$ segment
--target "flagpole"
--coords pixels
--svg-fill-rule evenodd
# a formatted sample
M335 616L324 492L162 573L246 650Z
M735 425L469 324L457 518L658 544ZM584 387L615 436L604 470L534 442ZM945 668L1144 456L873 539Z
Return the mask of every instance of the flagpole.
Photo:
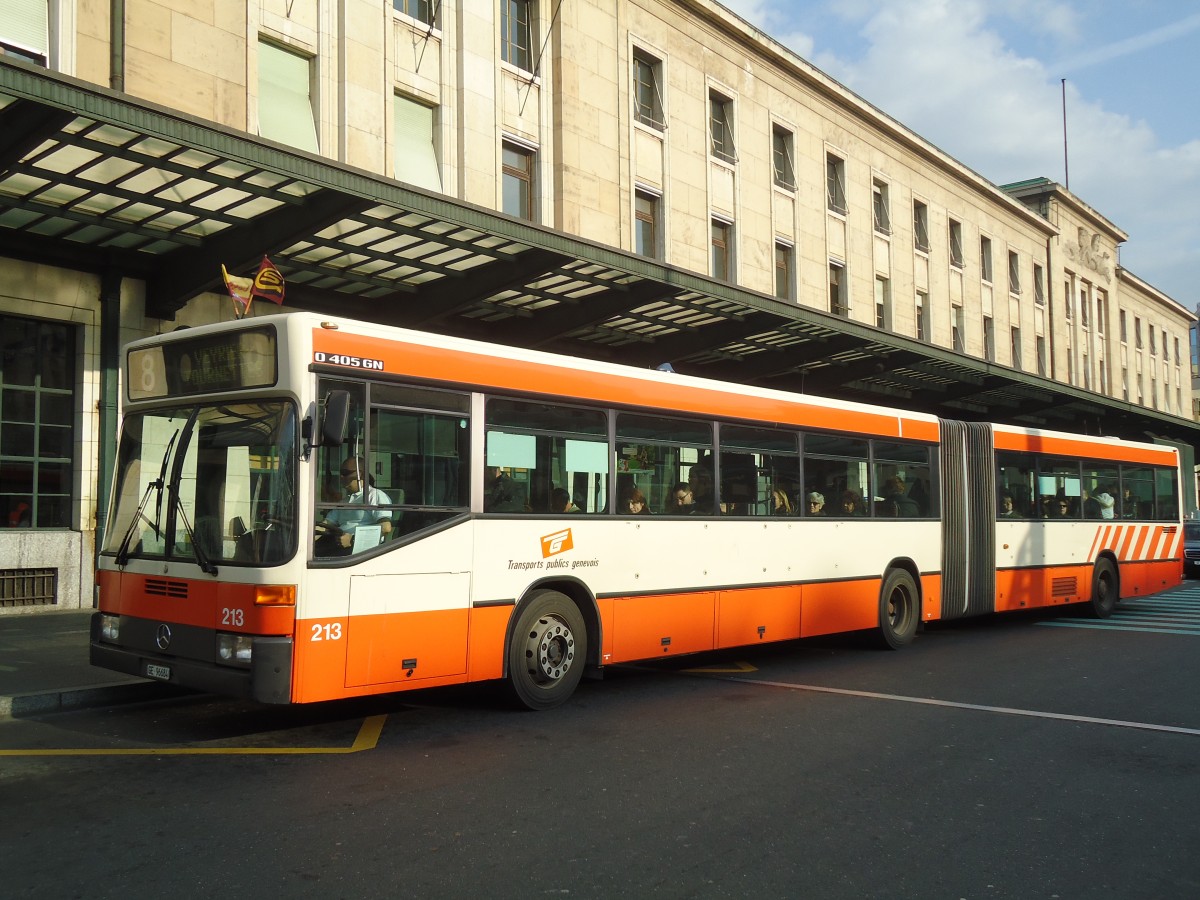
M1063 144L1064 150L1064 186L1069 191L1069 166L1068 153L1067 130L1066 92L1065 90L1066 78L1061 79L1062 91Z

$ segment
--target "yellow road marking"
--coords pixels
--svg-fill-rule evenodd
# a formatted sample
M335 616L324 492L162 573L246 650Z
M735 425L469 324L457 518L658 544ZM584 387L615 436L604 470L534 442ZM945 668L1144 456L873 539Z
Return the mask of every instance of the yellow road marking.
M51 757L80 756L176 756L201 755L322 755L355 753L375 749L387 715L378 715L365 718L351 747L306 747L302 748L236 747L225 748L203 747L80 749L65 748L20 750L0 749L0 757L32 756Z

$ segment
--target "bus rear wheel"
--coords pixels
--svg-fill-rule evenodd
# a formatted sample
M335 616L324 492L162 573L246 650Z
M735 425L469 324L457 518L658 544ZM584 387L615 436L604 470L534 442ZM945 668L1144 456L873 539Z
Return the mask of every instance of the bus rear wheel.
M579 683L586 663L587 645L586 627L580 611L568 597L556 591L545 591L535 595L519 615L508 650L508 688L513 699L520 705L531 710L545 710L559 706L569 698Z
M919 613L918 593L916 584L910 573L902 569L891 569L885 577L880 595L878 638L880 646L886 649L899 649L913 640L917 628Z
M1102 558L1096 562L1093 573L1091 601L1088 606L1093 618L1104 619L1111 616L1119 599L1119 580L1116 568L1110 559Z

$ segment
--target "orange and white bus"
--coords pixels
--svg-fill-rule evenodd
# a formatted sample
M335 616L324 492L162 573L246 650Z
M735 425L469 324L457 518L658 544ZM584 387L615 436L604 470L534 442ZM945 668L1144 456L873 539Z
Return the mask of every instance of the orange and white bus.
M1058 604L1080 604L1105 617L1120 597L1158 591L1181 581L1180 477L1175 449L1149 444L959 421L295 312L196 328L134 342L125 350L123 422L91 640L92 663L152 679L272 703L299 703L503 678L517 701L531 708L551 708L569 697L582 675L611 664L840 632L872 630L887 648L907 644L922 622Z

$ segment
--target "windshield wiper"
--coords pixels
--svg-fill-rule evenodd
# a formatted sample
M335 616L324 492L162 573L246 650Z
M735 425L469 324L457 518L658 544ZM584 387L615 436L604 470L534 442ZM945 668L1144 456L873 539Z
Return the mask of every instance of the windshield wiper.
M130 545L134 534L140 522L145 521L152 529L157 539L162 540L161 519L162 493L164 488L167 465L175 441L179 434L179 429L175 430L166 447L160 466L159 478L149 483L118 549L116 557L117 565L123 567L128 563ZM156 514L153 522L144 514L152 491L157 491Z
M184 436L177 451L167 487L168 491L167 519L168 523L167 536L171 554L174 555L175 533L175 515L179 517L190 542L194 557L201 570L207 574L216 575L218 570L211 562L206 553L196 541L195 534L181 501L180 488L183 467L194 432L194 427L200 411L198 406L192 410L184 427ZM164 476L166 459L164 459Z

